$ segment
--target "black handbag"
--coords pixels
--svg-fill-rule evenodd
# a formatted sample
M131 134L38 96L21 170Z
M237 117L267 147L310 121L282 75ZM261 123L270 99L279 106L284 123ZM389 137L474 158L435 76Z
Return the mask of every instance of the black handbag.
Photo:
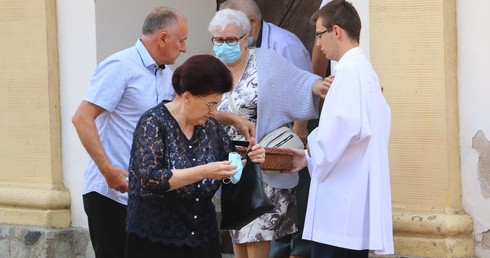
M220 228L224 230L238 230L260 216L273 210L274 205L265 193L260 166L252 162L247 155L247 161L244 166L240 180L238 183L234 184L225 179L222 184L221 201L221 212L222 216ZM237 143L238 146L243 144Z

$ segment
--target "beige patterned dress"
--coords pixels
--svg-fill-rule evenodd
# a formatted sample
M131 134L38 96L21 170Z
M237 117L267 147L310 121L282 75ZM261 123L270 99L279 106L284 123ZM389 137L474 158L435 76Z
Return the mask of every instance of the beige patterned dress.
M271 213L267 213L256 219L245 226L240 230L231 230L230 234L233 243L244 243L274 240L297 231L295 223L296 219L296 209L295 188L291 189L282 189L274 188L264 183L265 187L266 193L275 205L274 209ZM240 80L230 95L240 116L241 116L255 123L257 119L258 87L258 77L255 58L255 50L251 48L249 59ZM227 96L223 96L223 99L218 108L218 111L234 113ZM243 136L239 134L238 130L232 126L225 126L225 129L233 140L244 140Z

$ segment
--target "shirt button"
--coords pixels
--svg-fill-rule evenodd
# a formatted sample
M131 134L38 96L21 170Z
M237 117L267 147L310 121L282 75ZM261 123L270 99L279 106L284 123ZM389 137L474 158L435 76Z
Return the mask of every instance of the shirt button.
M194 219L197 219L197 215L194 215Z
M199 188L202 186L199 184L196 186Z
M196 159L194 158L191 160L196 161Z
M187 147L190 149L193 147L191 146Z
M191 231L191 235L194 235L196 233L192 232Z
M199 198L196 198L196 201L199 201Z

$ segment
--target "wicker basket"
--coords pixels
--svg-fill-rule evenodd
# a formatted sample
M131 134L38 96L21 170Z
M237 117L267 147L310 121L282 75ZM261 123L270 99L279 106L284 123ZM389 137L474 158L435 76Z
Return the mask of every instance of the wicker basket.
M272 147L265 147L266 153L265 159L264 163L260 164L261 169L264 170L270 174L273 173L280 173L280 171L289 171L293 169L292 157L295 155L290 151L282 148ZM236 146L237 151L244 159L246 156L246 147Z

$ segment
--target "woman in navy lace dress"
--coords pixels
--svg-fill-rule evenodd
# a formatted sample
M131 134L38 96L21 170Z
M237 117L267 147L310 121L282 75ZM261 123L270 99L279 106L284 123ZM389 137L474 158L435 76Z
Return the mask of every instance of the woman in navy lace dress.
M143 114L135 130L129 168L129 197L128 204L126 257L207 257L212 258L221 256L215 208L211 200L223 179L234 174L232 170L236 168L227 161L228 153L235 149L228 135L212 116L224 93L230 91L232 86L232 78L230 72L222 62L210 55L198 55L190 58L174 71L172 83L177 95L173 101L160 104ZM264 161L264 148L257 144L252 146L249 155L253 162L260 163Z

